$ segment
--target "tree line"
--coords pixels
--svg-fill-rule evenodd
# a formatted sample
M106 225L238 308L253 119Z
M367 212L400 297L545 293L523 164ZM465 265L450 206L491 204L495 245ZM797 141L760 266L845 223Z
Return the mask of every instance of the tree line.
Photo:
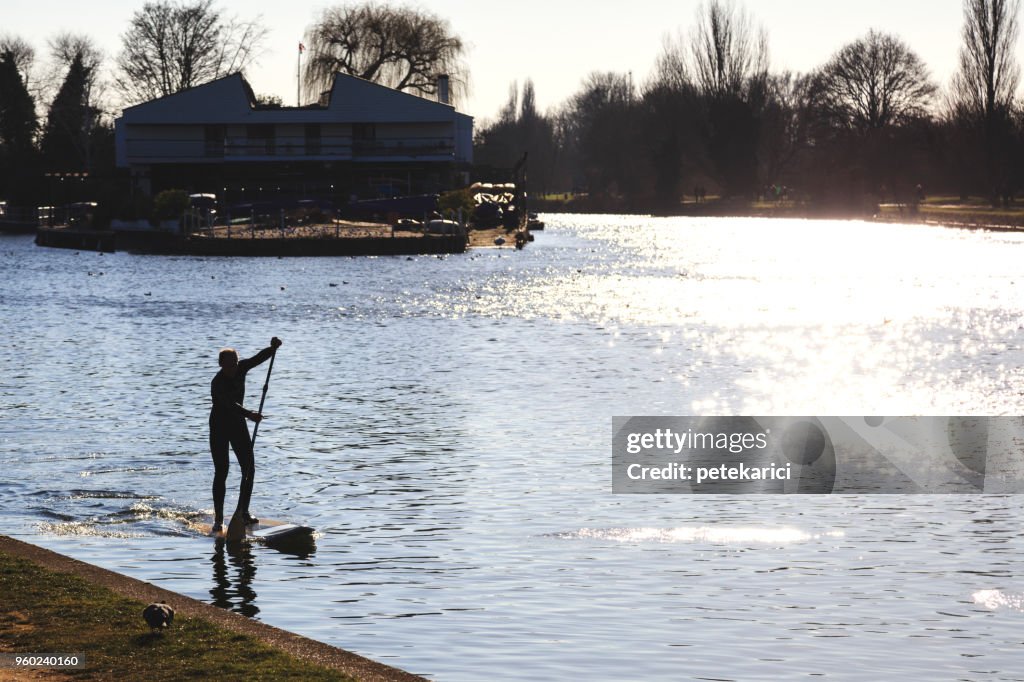
M100 90L98 71L102 57L91 40L83 36L63 32L48 40L48 60L43 64L37 64L35 49L24 40L11 36L0 37L0 197L18 203L36 203L42 199L40 178L46 172L81 175L94 165L113 164L113 130L99 106ZM41 101L49 101L46 115L40 120L37 104Z
M243 21L224 17L211 0L149 2L134 13L122 38L122 48L111 61L88 35L61 33L47 40L47 53L40 59L32 45L18 35L0 35L0 197L16 205L30 206L87 199L124 200L125 194L116 182L113 117L120 108L197 85L250 65L261 48L266 31L257 20Z
M1024 109L1017 97L1021 69L1016 57L1021 0L963 0L963 26L957 71L945 88L935 83L921 58L899 37L877 29L838 49L825 63L805 75L770 68L768 35L751 14L731 0L705 0L688 32L668 35L648 76L635 79L631 73L591 73L561 105L545 113L538 111L533 83L512 84L508 100L494 119L479 126L474 140L478 179L495 179L527 155L532 194L579 192L617 208L674 210L682 198L710 194L743 198L788 196L846 209L858 209L885 200L904 200L926 189L1010 201L1024 178ZM46 59L37 59L33 47L17 36L0 36L0 197L29 205L52 199L53 177L71 174L114 178L112 113L125 106L174 93L253 65L264 51L267 31L260 18L229 17L210 0L155 0L132 13L115 57L106 57L87 36L60 34L49 39ZM315 101L340 71L429 97L436 95L437 75L449 75L455 99L466 94L466 46L444 19L428 11L367 1L323 9L305 34L304 102ZM282 106L280 98L259 95L260 106Z
M535 195L569 192L586 193L590 207L674 211L688 194L691 199L705 193L744 199L789 197L827 208L849 211L871 210L880 201L912 202L925 191L988 197L997 202L1009 202L1024 180L1024 108L1017 98L1020 70L1016 55L1021 0L964 0L962 36L957 70L946 88L940 88L919 56L898 36L877 29L838 49L826 62L805 75L769 68L767 34L743 7L725 0L709 0L699 7L691 30L667 36L649 76L638 84L629 73L591 73L567 100L544 115L536 110L534 84L512 85L508 101L495 118L476 130L475 159L482 167L509 168L525 151L529 155L530 191Z
M89 198L123 203L127 199L114 170L113 118L121 108L169 95L251 67L265 51L268 32L260 17L242 18L227 15L213 0L158 0L146 3L131 15L116 55L107 57L88 36L66 33L49 38L46 56L39 60L32 44L15 35L0 35L0 199L29 207L41 203ZM303 39L309 52L303 77L307 101L315 101L330 85L335 72L349 73L424 96L435 96L439 74L449 75L454 98L462 96L468 73L463 61L465 46L445 20L426 10L382 5L370 0L358 4L327 8L319 14ZM256 103L261 106L284 106L280 96L257 94ZM89 176L89 187L75 194L67 187L76 186ZM132 213L121 205L113 210Z

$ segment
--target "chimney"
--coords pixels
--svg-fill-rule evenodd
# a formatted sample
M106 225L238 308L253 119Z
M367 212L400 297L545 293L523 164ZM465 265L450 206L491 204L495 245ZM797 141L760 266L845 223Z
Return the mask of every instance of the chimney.
M437 77L437 91L438 101L443 104L450 104L449 86L450 80L448 75L442 74Z

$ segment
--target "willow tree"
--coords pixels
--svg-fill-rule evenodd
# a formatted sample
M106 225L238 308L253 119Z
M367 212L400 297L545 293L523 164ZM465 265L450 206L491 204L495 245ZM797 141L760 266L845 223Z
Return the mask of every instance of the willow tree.
M457 99L465 94L468 76L463 60L465 46L461 38L453 34L447 21L425 10L380 5L370 1L362 4L334 7L324 10L317 22L307 30L305 43L309 51L303 78L307 91L315 94L329 89L335 74L339 72L352 75L397 89L428 96L437 94L438 76L448 75L452 98Z

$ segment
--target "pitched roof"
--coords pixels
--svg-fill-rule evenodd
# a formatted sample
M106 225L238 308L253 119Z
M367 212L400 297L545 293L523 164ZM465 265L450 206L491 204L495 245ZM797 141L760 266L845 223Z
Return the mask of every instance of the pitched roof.
M256 108L252 88L239 72L201 85L127 108L123 112L124 122L135 124L190 124L267 123L448 122L460 117L472 120L469 116L458 112L450 105L429 100L340 72L335 76L327 106Z

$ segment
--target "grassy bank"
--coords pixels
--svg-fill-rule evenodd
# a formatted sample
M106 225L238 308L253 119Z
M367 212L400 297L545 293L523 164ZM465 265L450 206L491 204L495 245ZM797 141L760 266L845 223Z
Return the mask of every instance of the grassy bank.
M962 200L957 197L945 197L939 196L928 198L916 207L885 204L879 207L878 218L891 221L926 222L963 226L1013 228L1024 228L1024 205L992 206L990 202L979 199Z
M0 670L0 679L145 680L151 682L191 679L353 680L339 672L304 662L250 637L226 631L202 619L177 616L172 626L164 632L152 633L140 615L145 604L125 598L73 575L44 569L29 561L0 552L0 653L55 653L84 655L87 664L84 668L45 672Z

